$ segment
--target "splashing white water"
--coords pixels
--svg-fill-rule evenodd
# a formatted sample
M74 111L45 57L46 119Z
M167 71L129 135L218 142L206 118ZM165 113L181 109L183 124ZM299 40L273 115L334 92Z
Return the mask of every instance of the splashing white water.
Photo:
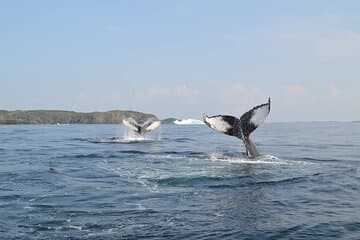
M197 119L193 119L189 118L189 119L176 120L175 119L174 124L181 125L189 125L204 124L204 122L201 122L203 121Z
M213 154L210 154L210 160L213 161L219 161L233 163L237 163L256 164L289 164L289 161L283 160L271 155L265 155L255 158L251 159L244 156L228 156L220 154L215 153L211 153Z
M123 135L121 140L124 142L133 142L146 141L150 141L161 140L160 134L160 130L156 132L158 133L157 137L153 137L153 136L152 132L147 134L148 135L138 135L140 134L133 132L135 131L127 130L126 130Z

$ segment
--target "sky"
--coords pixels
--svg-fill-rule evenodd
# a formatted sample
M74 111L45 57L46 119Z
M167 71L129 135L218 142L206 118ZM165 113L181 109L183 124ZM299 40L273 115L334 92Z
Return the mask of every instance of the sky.
M360 1L219 1L204 0L194 1L138 1L134 0L114 1L63 0L59 1L31 1L0 1L0 109L11 110L47 109L70 110L85 112L114 110L135 110L154 114L161 118L173 117L182 118L200 118L204 112L210 115L227 114L239 116L254 106L265 102L271 96L272 106L267 122L294 121L345 121L360 120Z

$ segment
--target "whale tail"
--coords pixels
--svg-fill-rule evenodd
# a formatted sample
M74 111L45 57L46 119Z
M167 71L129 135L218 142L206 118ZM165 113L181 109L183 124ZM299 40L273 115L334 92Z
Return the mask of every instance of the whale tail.
M267 103L256 106L242 115L240 118L228 115L218 115L209 117L204 113L203 120L209 127L228 135L237 137L243 140L246 148L247 153L249 157L256 157L260 155L254 143L250 140L250 135L256 128L262 124L268 115L270 111L270 97Z
M143 123L138 123L135 119L131 118L126 118L128 119L123 119L122 123L127 127L135 132L136 132L141 135L143 135L146 133L156 129L157 128L161 125L161 122L158 120L150 119Z

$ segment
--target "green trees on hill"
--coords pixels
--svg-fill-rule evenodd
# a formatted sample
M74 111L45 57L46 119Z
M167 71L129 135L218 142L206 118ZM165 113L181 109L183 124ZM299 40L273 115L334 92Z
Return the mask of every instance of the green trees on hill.
M71 111L48 110L12 111L0 110L0 124L54 124L59 123L82 124L112 124L121 123L123 118L131 117L139 121L144 121L150 117L157 118L156 115L133 111L124 111L118 110L103 112L99 112L83 113Z

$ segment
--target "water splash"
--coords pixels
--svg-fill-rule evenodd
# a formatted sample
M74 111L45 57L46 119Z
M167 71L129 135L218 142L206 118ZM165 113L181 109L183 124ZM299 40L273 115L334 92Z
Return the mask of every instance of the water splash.
M176 120L175 119L174 124L181 125L201 125L206 124L202 121L197 119L193 119L189 118L189 119Z
M146 135L141 135L132 131L127 129L123 134L121 141L126 143L133 142L139 142L161 140L160 128L158 132L157 130L158 135L157 137L153 137L153 134L149 133Z
M272 155L263 155L256 158L248 158L246 155L232 156L216 153L211 153L209 157L211 161L219 161L232 163L259 164L277 164L282 165L291 163L292 161L284 160Z

